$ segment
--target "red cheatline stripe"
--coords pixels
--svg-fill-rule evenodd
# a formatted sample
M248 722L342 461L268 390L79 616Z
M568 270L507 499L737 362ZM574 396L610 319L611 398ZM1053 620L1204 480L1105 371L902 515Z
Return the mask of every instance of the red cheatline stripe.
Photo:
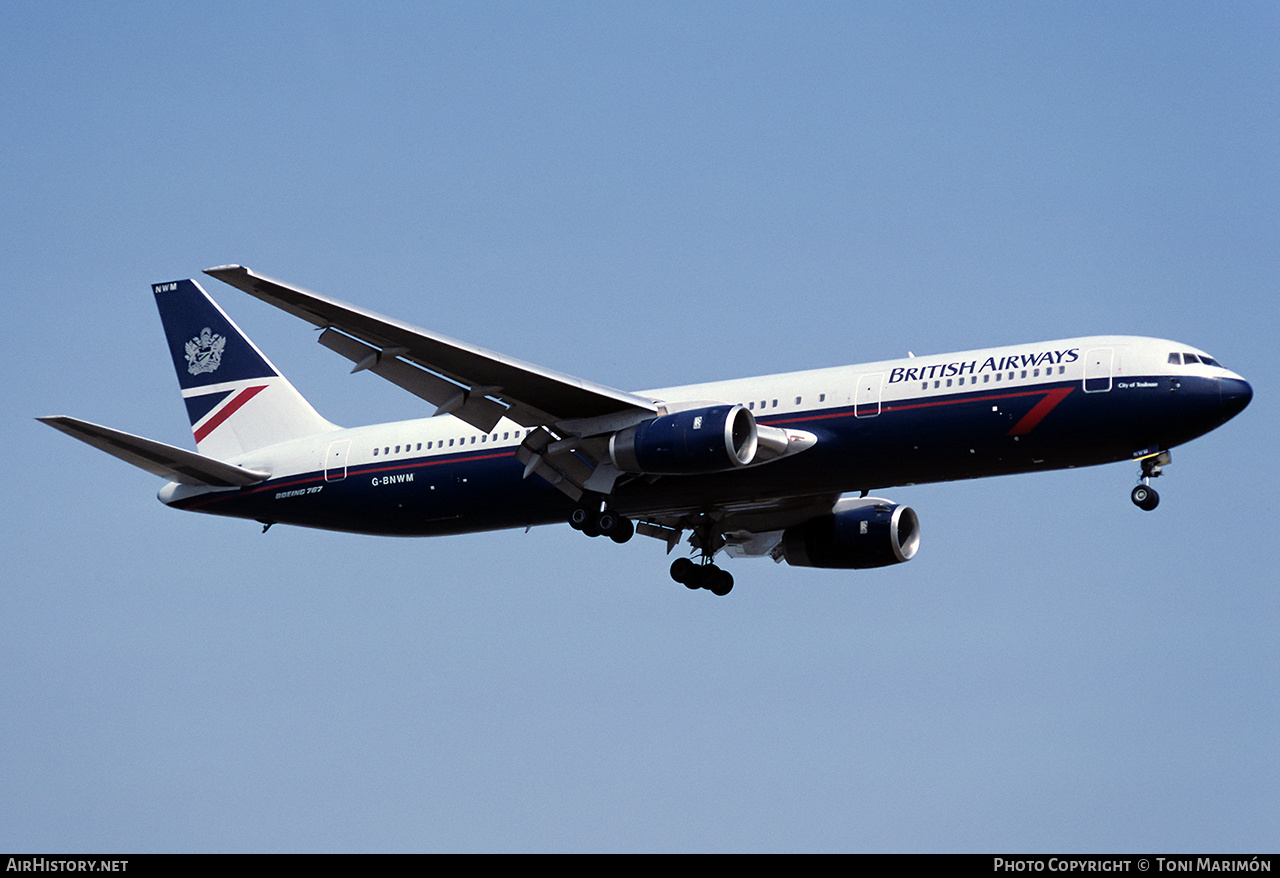
M1054 408L1072 391L1073 387L1061 387L1049 391L1042 400L1038 403L1009 430L1007 435L1011 436L1022 435L1031 431Z
M246 388L234 397L199 428L194 430L195 440L199 443L249 400L265 389L267 385Z

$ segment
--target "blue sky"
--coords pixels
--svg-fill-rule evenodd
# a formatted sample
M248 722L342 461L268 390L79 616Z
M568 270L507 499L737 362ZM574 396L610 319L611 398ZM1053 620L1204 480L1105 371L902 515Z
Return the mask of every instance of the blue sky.
M0 252L11 319L1 328L10 454L0 635L0 849L35 851L514 850L1267 851L1280 842L1280 654L1272 536L1280 525L1269 458L1280 221L1280 13L1269 3L684 4L218 4L41 4L18 1L0 11ZM192 445L148 286L230 261L535 363L629 389L1096 333L1167 336L1207 350L1254 383L1256 400L1238 420L1174 453L1155 514L1131 506L1132 465L886 491L921 514L924 542L912 563L876 572L814 571L731 561L738 586L725 600L671 583L660 543L640 538L620 547L560 527L431 540L379 540L175 513L154 500L159 481L39 425L34 416L67 413L187 447ZM316 345L308 326L212 280L204 285L325 416L347 426L423 415L424 404Z

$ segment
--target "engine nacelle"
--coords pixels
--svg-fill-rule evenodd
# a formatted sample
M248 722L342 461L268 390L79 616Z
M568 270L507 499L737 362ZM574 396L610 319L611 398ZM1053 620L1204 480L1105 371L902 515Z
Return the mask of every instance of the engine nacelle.
M689 475L722 472L750 465L755 459L758 446L758 432L754 417L744 406L727 404L679 412L657 417L617 432L609 439L609 454L614 465L623 472L657 475Z
M912 508L872 499L841 500L831 513L785 530L781 544L783 556L789 565L804 567L848 569L882 567L911 560L919 548L920 532L918 517Z

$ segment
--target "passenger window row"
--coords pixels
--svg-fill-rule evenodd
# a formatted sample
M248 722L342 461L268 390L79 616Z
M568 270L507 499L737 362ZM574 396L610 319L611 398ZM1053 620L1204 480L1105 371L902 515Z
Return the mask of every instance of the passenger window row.
M533 432L531 428L526 430L506 431L501 434L501 440L498 433L466 437L456 437L445 440L433 440L425 442L425 451L440 450L457 446L494 443L520 438ZM424 450L424 442L392 446L376 447L372 450L374 457L411 452Z
M779 404L779 400L775 398L771 400L763 400L758 403L759 410L763 410L773 408L777 408ZM745 404L749 410L757 410L757 405L755 401L750 401ZM803 396L795 396L795 406L801 406L803 401ZM826 394L820 393L818 399L819 403L825 402Z
M1009 371L1007 375L1007 381L1013 381L1028 378L1028 373L1033 378L1041 377L1042 369L1036 368L1031 370ZM965 386L967 377L969 384L974 385L979 383L979 376L962 376L957 379L945 378L945 387L953 387L953 381L957 382L955 386ZM995 382L1001 382L1006 379L1004 371L994 373L987 373L981 376L983 384L991 383L993 374ZM934 389L943 387L943 379L936 379L931 382ZM1043 371L1045 378L1054 375L1053 367L1045 367ZM1066 371L1065 365L1058 365L1057 374L1064 375ZM921 388L925 390L930 389L930 381L922 381Z

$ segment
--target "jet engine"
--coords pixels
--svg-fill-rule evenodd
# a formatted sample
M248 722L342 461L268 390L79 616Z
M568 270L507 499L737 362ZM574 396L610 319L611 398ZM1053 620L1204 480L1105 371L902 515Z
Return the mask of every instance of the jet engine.
M789 565L805 567L847 569L880 567L909 561L919 548L920 532L918 517L912 508L870 498L840 500L831 513L786 529L781 542L782 556Z
M609 455L614 465L623 472L654 475L689 475L722 472L749 465L755 461L759 444L759 430L750 411L743 406L726 404L688 410L657 417L617 432L609 439Z

